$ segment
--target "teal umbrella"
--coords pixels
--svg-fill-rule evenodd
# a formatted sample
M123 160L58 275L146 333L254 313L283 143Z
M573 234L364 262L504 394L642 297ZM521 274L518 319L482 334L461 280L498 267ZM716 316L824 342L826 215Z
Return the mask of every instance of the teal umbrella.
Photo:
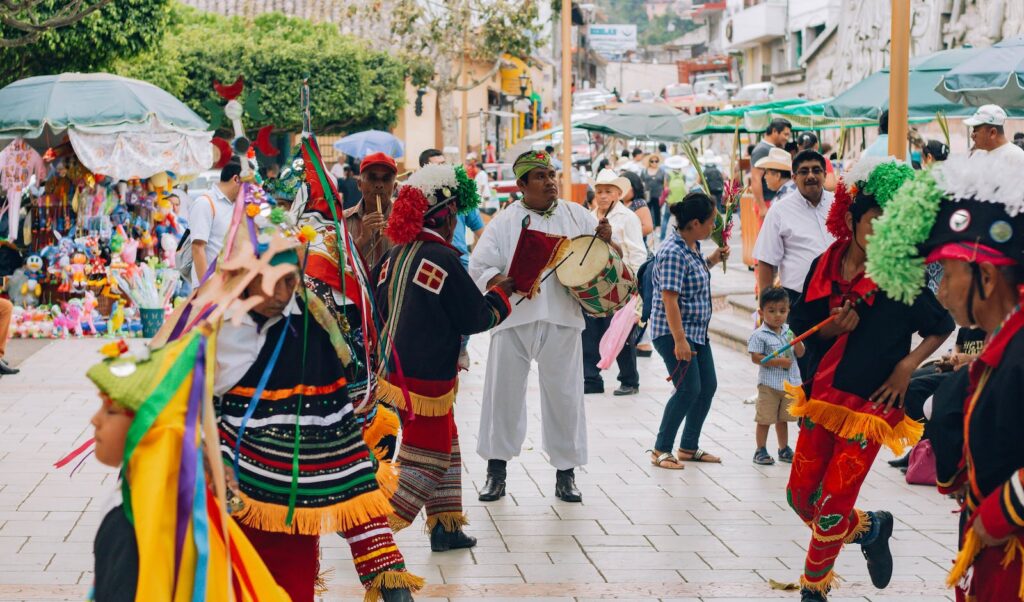
M909 118L914 119L934 118L939 111L947 116L962 117L972 114L974 109L952 102L935 91L936 87L950 70L977 55L981 49L971 48L960 48L933 53L911 61L909 75ZM881 112L888 109L889 87L889 69L883 69L856 84L837 96L823 108L826 116L877 120Z
M178 99L155 85L140 81L103 73L84 74L66 73L59 75L32 77L12 83L0 90L0 138L22 137L28 139L39 138L45 134L58 136L68 129L76 129L84 132L105 133L148 129L157 124L173 130L206 131L208 124Z
M707 112L686 119L683 128L685 133L691 136L698 136L716 133L733 133L739 128L740 133L747 133L753 131L763 132L767 126L767 122L761 127L757 129L748 129L744 119L747 114L783 108L806 103L805 99L785 99L750 105L739 106Z
M948 71L936 87L936 91L944 97L959 104L976 107L986 104L997 104L1006 109L1024 109L1024 36L1017 36L997 43L990 48L980 50L971 57Z
M582 129L630 139L669 142L679 142L687 137L683 128L683 123L687 115L683 112L663 103L631 103L573 124L574 128Z

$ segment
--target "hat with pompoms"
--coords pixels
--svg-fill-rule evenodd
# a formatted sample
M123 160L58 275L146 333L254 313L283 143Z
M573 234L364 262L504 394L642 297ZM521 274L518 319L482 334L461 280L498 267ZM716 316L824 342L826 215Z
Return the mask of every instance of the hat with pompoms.
M931 169L920 172L897 191L884 215L875 222L873 235L868 238L867 257L867 273L889 296L911 304L925 284L925 264L947 259L1004 266L1024 263L1024 187L1020 183L1020 174L1024 172L1024 160L1016 156L996 157L983 153L969 157L953 157Z
M853 233L846 222L846 214L856 205L876 206L884 211L889 202L904 183L914 177L914 170L906 163L890 156L885 158L875 157L862 157L854 167L839 181L826 223L827 230L838 240L847 241L853 239Z
M475 183L466 173L462 166L437 165L429 164L414 173L400 189L384 231L385 235L396 244L406 244L414 241L423 229L426 220L443 217L450 211L465 214L479 205L480 199Z

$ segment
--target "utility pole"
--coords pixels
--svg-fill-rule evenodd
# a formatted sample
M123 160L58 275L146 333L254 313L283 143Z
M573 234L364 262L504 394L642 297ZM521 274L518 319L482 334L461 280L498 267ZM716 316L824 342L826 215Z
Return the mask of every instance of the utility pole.
M563 166L562 183L563 196L567 201L572 199L572 128L571 119L572 105L571 88L572 76L571 53L571 29L572 25L571 0L562 0L561 15L561 27L562 47L561 66L562 140L562 162Z
M906 160L908 125L909 50L910 42L910 0L891 0L892 6L891 28L890 77L888 146L889 154L901 160Z

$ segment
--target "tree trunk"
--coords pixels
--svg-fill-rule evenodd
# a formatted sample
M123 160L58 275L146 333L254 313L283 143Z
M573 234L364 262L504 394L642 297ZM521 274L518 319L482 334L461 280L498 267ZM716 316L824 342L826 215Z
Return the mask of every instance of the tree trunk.
M441 121L442 141L444 147L459 148L459 110L456 106L456 95L452 92L450 88L437 89L437 97ZM455 162L461 162L461 158L449 156L447 160Z

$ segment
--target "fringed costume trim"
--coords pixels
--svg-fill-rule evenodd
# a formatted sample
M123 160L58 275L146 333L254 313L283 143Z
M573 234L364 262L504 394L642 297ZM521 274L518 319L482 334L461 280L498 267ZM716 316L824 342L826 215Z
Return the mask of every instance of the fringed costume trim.
M855 411L845 407L823 401L807 398L802 387L790 385L787 381L785 385L788 396L791 400L789 411L793 416L810 418L818 425L844 439L853 439L862 435L866 440L887 446L897 455L902 455L907 447L915 445L924 433L924 425L906 416L894 427L878 416Z
M459 531L465 526L469 524L468 516L461 512L444 512L428 516L425 524L425 532L430 533L439 522L445 531L449 533Z
M348 530L377 518L387 516L392 510L388 499L381 490L375 490L332 506L313 508L295 507L291 527L286 524L289 508L283 505L266 503L255 500L241 492L237 492L244 502L243 508L233 516L247 526L265 531L315 535Z
M377 574L367 586L367 590L363 598L363 602L376 602L382 598L381 589L407 589L414 593L422 589L425 583L423 578L405 571L388 571Z
M430 397L409 391L409 395L412 401L412 411L419 416L445 416L450 412L454 404L458 388L457 386L449 392L439 397ZM381 377L378 381L378 385L376 393L378 401L403 410L407 409L405 398L402 389Z

